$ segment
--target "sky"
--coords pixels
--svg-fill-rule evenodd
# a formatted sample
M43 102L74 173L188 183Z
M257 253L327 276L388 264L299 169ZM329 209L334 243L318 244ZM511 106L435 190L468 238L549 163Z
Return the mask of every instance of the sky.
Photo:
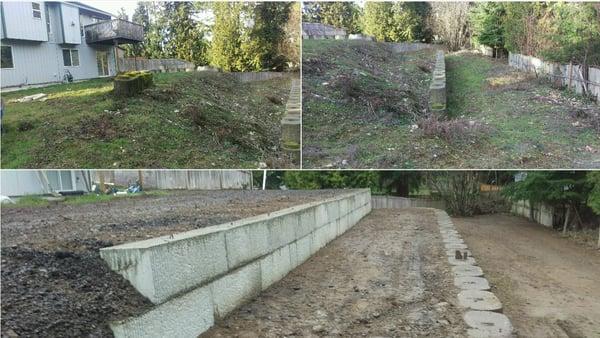
M110 13L116 16L119 11L122 6L130 18L133 14L137 5L137 1L125 0L118 1L110 0L97 0L93 1L79 1L96 8Z

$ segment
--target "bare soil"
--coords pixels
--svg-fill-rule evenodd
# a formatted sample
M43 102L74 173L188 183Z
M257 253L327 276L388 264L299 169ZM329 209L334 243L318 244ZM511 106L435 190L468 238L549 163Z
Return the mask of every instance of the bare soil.
M2 288L1 331L2 337L20 336L31 337L106 337L112 335L107 322L139 314L150 307L151 303L137 292L125 279L110 270L97 253L100 248L130 241L190 230L269 212L335 195L335 191L180 191L164 196L144 196L107 202L79 205L54 204L47 207L2 208Z
M511 320L519 336L528 337L600 337L600 251L588 248L562 236L554 230L529 221L525 218L507 215L488 215L468 218L453 218L455 225L474 254L492 286L492 290L500 299L504 306L504 312Z
M240 308L203 335L210 337L350 336L391 336L408 337L421 336L444 337L461 337L466 334L460 311L455 304L455 290L433 211L426 209L377 209L343 235L333 241L300 266L249 303Z

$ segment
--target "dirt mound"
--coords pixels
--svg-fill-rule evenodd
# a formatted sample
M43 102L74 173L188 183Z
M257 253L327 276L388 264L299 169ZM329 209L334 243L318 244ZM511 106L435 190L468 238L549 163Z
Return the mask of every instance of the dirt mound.
M152 303L143 297L121 276L111 271L98 254L98 248L112 245L112 243L92 240L72 244L76 247L86 247L87 251L62 251L46 252L25 248L11 247L2 249L2 335L10 335L15 333L20 336L71 337L80 336L101 337L113 336L107 323L112 320L121 319L135 315L150 307Z

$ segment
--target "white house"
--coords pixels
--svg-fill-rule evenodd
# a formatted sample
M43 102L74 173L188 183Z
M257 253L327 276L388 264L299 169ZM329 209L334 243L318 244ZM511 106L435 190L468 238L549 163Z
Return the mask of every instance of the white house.
M69 74L76 80L116 75L117 71L115 60L115 46L128 43L136 43L143 40L143 27L127 21L112 18L111 14L78 2L41 2L1 1L0 6L0 34L1 56L0 84L2 88L64 81Z

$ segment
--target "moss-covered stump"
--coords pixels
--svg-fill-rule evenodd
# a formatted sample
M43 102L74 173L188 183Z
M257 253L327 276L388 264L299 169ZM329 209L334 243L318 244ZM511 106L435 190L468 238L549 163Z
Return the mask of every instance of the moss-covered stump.
M153 74L148 71L133 71L120 74L114 79L114 93L116 96L127 97L134 96L140 93L145 89L151 87L153 84Z

